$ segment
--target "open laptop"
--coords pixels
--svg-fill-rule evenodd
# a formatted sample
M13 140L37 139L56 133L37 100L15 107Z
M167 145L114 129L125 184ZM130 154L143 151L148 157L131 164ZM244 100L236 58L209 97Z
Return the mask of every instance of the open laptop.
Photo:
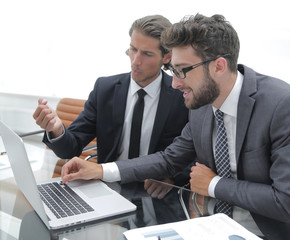
M37 213L44 223L49 229L57 229L90 221L97 220L135 211L137 207L128 200L99 180L92 180L88 181L80 180L70 182L66 184L62 184L60 178L54 178L43 183L37 184L32 171L23 141L19 136L2 122L0 120L0 132L10 163L16 182L18 186Z

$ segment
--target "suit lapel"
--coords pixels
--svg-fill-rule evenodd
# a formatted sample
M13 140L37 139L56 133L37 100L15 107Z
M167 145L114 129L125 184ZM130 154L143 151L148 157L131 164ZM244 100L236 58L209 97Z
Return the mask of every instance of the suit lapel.
M245 66L239 65L239 70L244 76L244 80L239 99L237 118L236 141L236 151L237 167L238 165L241 151L247 131L248 127L251 117L255 102L255 99L251 97L257 90L256 81L255 76L253 71ZM211 106L209 106L206 111L201 134L202 153L204 154L204 160L208 165L211 169L216 170L214 157L212 145L212 137L214 118L213 112Z
M130 74L129 74L124 77L118 80L117 84L115 85L113 101L113 114L112 112L113 118L113 128L115 133L114 136L114 143L113 148L117 147L119 144L119 142L123 127L124 117L126 108L126 104L128 91L130 80Z
M159 101L156 114L153 129L148 152L149 154L153 153L154 150L157 144L166 121L167 120L170 109L169 107L174 99L173 94L176 94L175 93L171 86L171 78L163 72L161 73L163 74L160 93Z
M244 76L243 84L239 99L238 109L237 116L236 142L236 152L237 166L239 166L239 159L241 151L247 131L248 127L251 117L254 105L255 105L255 99L251 97L257 90L257 85L255 76L253 71L250 69L243 66L239 65L239 70Z
M214 122L214 117L212 107L211 105L208 105L206 110L205 111L202 127L201 136L201 140L202 156L200 156L204 159L204 163L213 170L216 171L214 156L213 151L213 146L212 137Z

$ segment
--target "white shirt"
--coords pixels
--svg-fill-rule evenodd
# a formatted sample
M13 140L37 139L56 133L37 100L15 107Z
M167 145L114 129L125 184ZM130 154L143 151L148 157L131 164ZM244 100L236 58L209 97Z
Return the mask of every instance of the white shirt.
M160 72L159 76L152 82L144 88L143 88L147 93L144 98L144 109L143 116L141 133L140 152L140 156L147 155L148 153L151 137L156 114L157 108L159 101L161 87L162 73ZM120 141L119 152L120 155L118 156L117 160L121 160L128 159L128 154L130 137L130 133L133 111L133 109L138 97L136 92L141 88L131 77L130 86L128 92L124 123L123 130ZM115 162L110 163L102 164L103 170L103 180L109 182L121 181L121 179L119 170Z
M239 71L237 77L237 78L234 86L232 90L220 108L220 109L224 114L224 123L226 130L228 141L228 146L230 162L231 172L233 178L237 179L237 175L236 146L236 137L237 115L238 103L241 90L243 82L243 76ZM257 235L262 236L263 235L257 226L250 213L250 212L241 208L234 206L233 209L233 219L238 222L246 228ZM215 198L214 190L216 185L221 178L222 177L216 176L212 180L209 186L208 192L211 197ZM217 130L216 121L215 121L213 133L213 151L215 154L215 147ZM214 113L217 109L213 106Z
M230 159L230 163L233 176L236 176L236 166L235 149L236 127L237 112L238 102L239 97L243 81L243 77L241 73L238 72L237 79L233 88L229 95L224 102L220 109L220 110L224 112L224 118L225 126L228 138L228 143ZM119 171L117 166L114 162L112 163L102 164L103 168L103 180L108 182L119 181L121 180ZM209 195L214 198L214 190L215 186L220 178L221 177L217 176L211 181L209 188ZM215 149L216 129L216 125L213 134L213 149ZM214 112L216 110L213 106Z
M148 154L149 147L156 113L159 100L160 93L161 87L162 73L160 72L159 76L152 82L143 89L146 93L144 97L144 108L142 124L141 132L140 147L140 157ZM121 160L128 159L128 155L130 139L131 127L133 112L135 104L138 98L137 91L142 88L131 78L127 98L127 103L125 112L123 129L118 150L118 156L117 160Z
M159 100L161 87L162 75L161 71L157 78L144 88L142 89L147 93L144 97L144 108L142 124L141 132L140 147L139 155L142 156L147 155L148 153L152 132ZM117 160L121 160L128 159L129 144L130 140L131 126L134 107L138 97L137 91L141 88L131 77L127 97L123 128L118 149L118 155ZM56 138L51 139L48 132L46 132L48 141L54 142L61 138L64 135L65 129L63 126L63 134Z
M228 146L230 162L232 177L237 178L236 156L235 155L236 133L237 113L238 103L240 92L242 87L243 79L243 75L238 72L236 81L233 88L228 96L220 108L220 109L224 114L224 123L226 130L228 142ZM221 177L217 176L210 182L209 188L209 195L215 198L214 191L215 186ZM217 130L216 121L214 121L213 138L213 151L215 154L215 146ZM213 105L212 107L214 112L217 110Z
M239 72L237 72L237 78L234 86L232 90L222 105L220 109L224 114L224 122L227 134L228 142L229 154L231 170L233 178L237 178L236 151L236 135L237 115L238 103L241 90L243 82L243 75ZM263 236L252 217L249 211L243 209L235 206L233 209L233 219L238 222L246 228L257 235ZM110 163L106 164L102 164L103 168L103 181L120 181L121 179L119 171L117 165L114 163ZM215 198L214 191L216 185L221 177L217 176L212 179L208 191L211 197ZM213 149L215 149L216 131L216 125L215 123L213 133ZM215 112L217 108L213 107L213 111Z

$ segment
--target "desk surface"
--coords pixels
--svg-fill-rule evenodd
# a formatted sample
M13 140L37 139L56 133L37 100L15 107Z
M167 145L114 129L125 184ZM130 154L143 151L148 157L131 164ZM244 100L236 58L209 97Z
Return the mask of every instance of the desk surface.
M30 240L37 239L96 239L109 240L117 239L119 240L124 239L123 232L129 229L140 227L173 222L187 219L186 215L193 217L199 216L199 211L203 209L203 198L194 199L202 204L197 208L191 205L192 201L188 201L193 196L189 191L182 194L184 201L183 206L178 189L172 188L163 199L152 198L144 189L143 183L134 183L122 185L115 183L107 184L112 188L130 200L135 199L142 199L142 205L136 212L123 216L119 216L101 221L94 222L84 225L79 225L73 228L64 229L52 232L47 230L42 222L17 186L14 179L11 169L8 167L0 170L0 240L28 239ZM45 146L35 146L29 143L25 143L26 148L33 171L37 182L59 176L60 170L65 160L59 160L52 151L45 148Z

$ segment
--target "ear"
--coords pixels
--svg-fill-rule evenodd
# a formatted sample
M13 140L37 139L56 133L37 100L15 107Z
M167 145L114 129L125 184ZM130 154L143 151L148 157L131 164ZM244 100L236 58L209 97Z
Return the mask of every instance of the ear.
M214 70L215 74L223 74L227 69L228 68L226 59L222 57L219 58L214 61Z
M170 52L165 54L163 58L163 64L168 64L171 60L172 54L171 50Z

